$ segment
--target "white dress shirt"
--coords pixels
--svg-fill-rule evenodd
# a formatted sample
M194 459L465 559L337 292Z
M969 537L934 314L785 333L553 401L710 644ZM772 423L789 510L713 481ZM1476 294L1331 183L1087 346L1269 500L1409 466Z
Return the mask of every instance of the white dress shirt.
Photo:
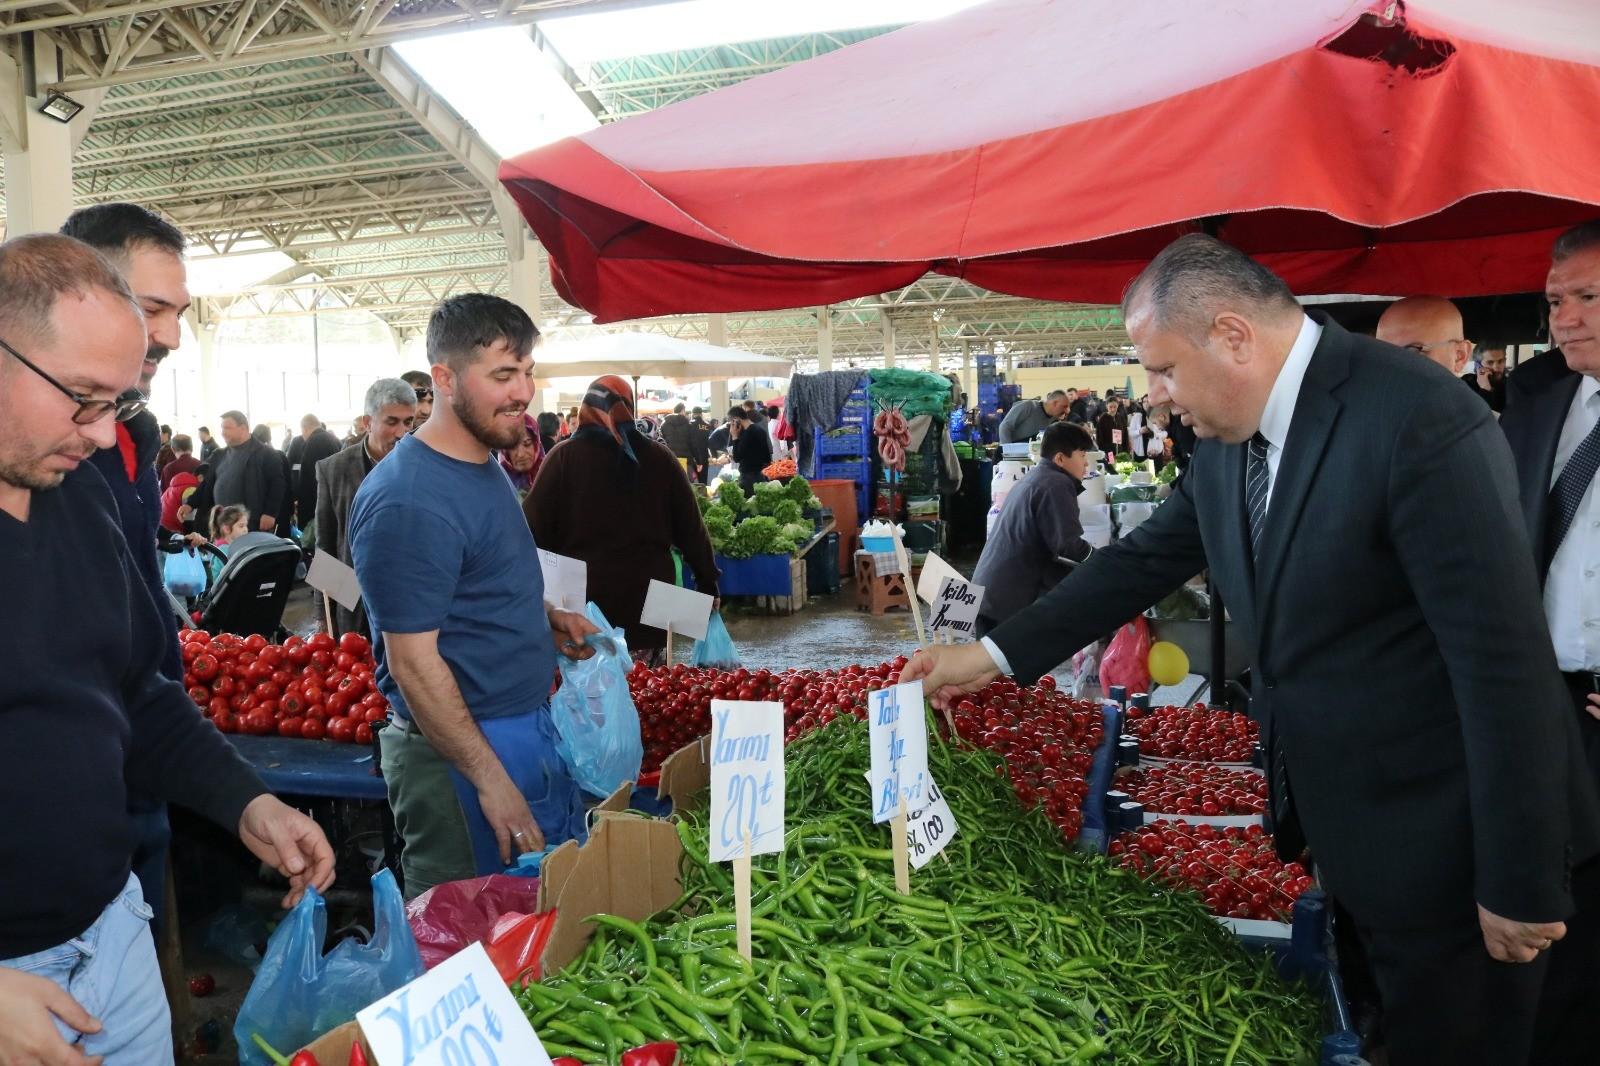
M1299 331L1274 382L1262 415L1259 431L1268 443L1267 463L1268 467L1267 508L1269 512L1272 492L1306 372L1323 331L1322 326L1303 314ZM994 641L985 635L980 642L1003 674L1010 675L1012 670L1008 660Z
M1545 586L1544 604L1560 670L1569 672L1600 671L1600 494L1591 480L1570 527L1552 561ZM1569 409L1559 437L1550 484L1551 490L1577 447L1600 418L1600 380L1585 375Z

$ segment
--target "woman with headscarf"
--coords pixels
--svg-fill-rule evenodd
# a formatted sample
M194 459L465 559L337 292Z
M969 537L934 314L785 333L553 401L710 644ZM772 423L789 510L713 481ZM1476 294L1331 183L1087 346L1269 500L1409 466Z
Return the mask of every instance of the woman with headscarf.
M524 436L518 444L499 453L499 462L518 494L519 499L525 499L532 487L545 455L538 424L534 416L524 414Z
M585 395L574 433L547 454L523 509L539 548L587 562L587 598L597 604L609 622L625 629L630 651L648 662L660 662L665 645L666 631L640 625L640 619L650 580L677 582L672 549L680 551L700 591L716 597L718 575L710 542L685 470L666 446L643 435L635 423L632 389L622 378L610 375L594 380Z

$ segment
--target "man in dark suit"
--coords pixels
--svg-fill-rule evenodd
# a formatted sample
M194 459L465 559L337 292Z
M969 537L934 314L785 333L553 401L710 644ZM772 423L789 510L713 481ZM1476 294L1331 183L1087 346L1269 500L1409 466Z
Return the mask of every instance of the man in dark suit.
M1600 243L1600 221L1570 229L1555 244L1547 285L1551 338L1560 347L1537 357L1509 376L1501 424L1518 467L1522 510L1538 574L1544 588L1544 605L1558 666L1567 680L1574 720L1581 734L1589 772L1600 782L1600 493L1594 486L1600 461ZM1589 862L1573 877L1581 911L1569 924L1569 937L1553 952L1545 1000L1568 1002L1561 1019L1600 1016L1600 914L1586 912L1583 903L1600 898L1600 862ZM1581 1047L1582 1032L1549 1032L1559 1047Z
M920 652L901 678L923 678L942 704L1007 672L1029 684L1082 646L1143 610L1208 565L1253 655L1252 713L1261 723L1279 850L1293 855L1308 841L1325 885L1352 915L1381 991L1391 1064L1509 1065L1528 1061L1549 948L1574 910L1568 881L1572 864L1600 851L1600 804L1583 770L1515 500L1515 470L1490 411L1440 367L1389 345L1349 334L1319 312L1308 318L1279 278L1209 236L1190 235L1165 249L1128 289L1123 312L1157 403L1167 403L1201 438L1184 481L1152 517L978 644Z
M349 544L349 523L354 498L363 480L376 464L390 453L401 438L412 432L418 405L415 389L404 379L383 378L368 387L363 403L369 429L360 439L316 464L313 474L318 504L315 512L316 550L326 551L346 565L354 566ZM371 638L364 601L351 611L336 603L331 605L332 635L336 637L351 631ZM325 620L329 615L321 593L316 594Z

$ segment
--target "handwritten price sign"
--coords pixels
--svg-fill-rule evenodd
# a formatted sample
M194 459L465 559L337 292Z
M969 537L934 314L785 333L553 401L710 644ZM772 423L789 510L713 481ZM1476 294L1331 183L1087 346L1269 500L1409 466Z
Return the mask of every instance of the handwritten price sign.
M937 596L932 605L934 613L929 623L930 634L948 633L958 641L971 641L975 634L975 625L985 591L984 587L971 584L957 578L947 577L941 583Z
M928 792L929 802L925 809L908 817L908 842L911 866L920 869L938 855L959 830L954 815L940 790L930 776Z
M779 702L713 700L711 705L712 725L711 748L711 827L710 860L716 862L729 861L744 854L746 833L751 843L750 856L781 851L785 821L785 790L783 705Z
M423 976L357 1013L357 1021L372 1047L379 1066L551 1066L551 1060L479 941L474 943Z
M927 763L927 737L922 684L919 680L877 691L870 696L868 709L870 732L873 821L879 823L892 819L899 813L902 794L907 814L916 814L928 805L930 780Z

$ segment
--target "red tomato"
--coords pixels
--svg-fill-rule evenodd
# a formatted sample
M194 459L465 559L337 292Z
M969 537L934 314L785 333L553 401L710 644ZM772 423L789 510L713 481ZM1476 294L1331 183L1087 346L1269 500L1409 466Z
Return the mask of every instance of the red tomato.
M224 733L234 733L239 731L238 719L231 712L226 710L222 713L213 715L211 721L218 731Z
M269 680L273 671L271 667L259 660L249 663L244 672L245 678L253 685Z
M304 716L312 709L301 693L297 689L285 693L280 702L280 707L285 715L294 716Z
M336 645L334 638L330 635L325 633L317 633L306 639L306 643L314 650L327 650L331 651Z
M373 724L386 720L388 712L386 708L376 707L366 708L364 715L364 719L366 723Z
M303 718L294 717L281 719L277 724L277 731L280 736L291 738L298 738L302 736L302 730L306 720Z
M259 634L252 634L243 641L244 647L251 651L259 653L262 649L266 648L269 643L265 637Z
M335 691L326 696L324 703L328 716L333 717L343 715L350 701L348 695L342 692Z
M180 651L181 657L185 665L192 663L194 659L200 656L204 651L203 645L190 641L183 643Z
M336 686L336 691L346 694L353 703L364 696L367 690L367 682L354 676L347 676Z
M264 680L256 685L252 691L259 701L277 700L281 694L281 688L268 680Z
M271 713L258 709L250 711L244 718L242 731L253 735L268 735L274 731L276 724Z
M238 683L232 676L224 675L218 677L211 685L213 695L225 697L231 697L238 692Z
M207 687L196 685L188 689L188 694L191 700L199 707L205 707L209 702L211 695L210 691Z
M359 659L369 654L371 650L370 642L361 634L354 632L346 632L339 638L338 645L340 650L346 652Z
M286 645L285 650L286 659L293 667L303 669L310 661L314 648L303 642L299 644ZM300 639L298 638L291 638L291 641Z
M229 701L225 698L214 696L207 702L205 714L214 721L220 716L231 714L231 707Z
M354 668L356 664L356 658L348 652L342 650L335 653L333 659L335 669L342 672L347 672Z
M333 655L327 650L320 647L311 652L309 664L311 668L320 672L325 672L333 667ZM318 634L321 636L326 634Z
M356 743L364 745L371 745L373 737L371 726L364 722L356 726L354 735L354 739Z
M269 679L281 691L287 688L293 682L293 675L287 670L280 667L274 669Z
M300 728L300 735L303 739L312 740L319 740L324 738L326 734L326 727L324 721L316 718L305 718Z
M331 740L343 743L353 742L357 724L352 718L339 717L328 720L326 725L327 737Z
M213 680L218 676L220 665L216 657L209 653L203 653L196 656L189 665L188 672L196 682L207 683Z

